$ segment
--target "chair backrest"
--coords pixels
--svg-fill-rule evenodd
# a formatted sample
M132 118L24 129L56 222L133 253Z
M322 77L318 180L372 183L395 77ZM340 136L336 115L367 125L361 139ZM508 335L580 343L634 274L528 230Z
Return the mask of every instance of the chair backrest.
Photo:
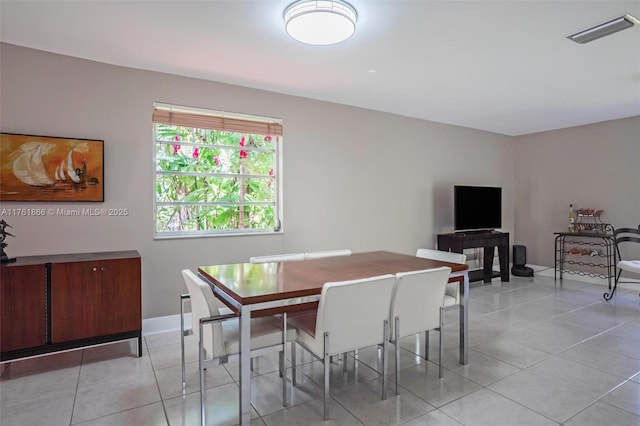
M440 309L443 305L445 289L451 272L450 267L441 267L426 270L397 273L390 308L389 319L391 332L390 337L395 340L399 338L416 334L420 332L433 329L439 327ZM396 334L395 321L398 316L400 329Z
M286 254L273 255L250 257L250 263L258 264L259 263L279 262L292 261L302 261L306 259L304 253L292 253Z
M341 249L339 250L320 251L304 253L305 260L308 260L328 257L345 256L349 256L353 253L348 249Z
M224 307L223 303L215 297L210 286L194 273L190 270L183 270L182 274L189 293L192 312L192 332L199 340L199 323L200 319L220 315L220 309ZM221 323L215 323L205 324L204 328L203 345L207 353L211 357L218 357L226 354Z
M325 283L323 287L318 307L315 333L316 353L321 354L323 349L323 336L325 332L329 333L329 350L332 355L384 342L384 322L388 317L388 311L395 279L393 275L388 274L364 279Z
M618 260L640 259L640 229L630 228L619 228L614 230L614 235ZM632 248L633 243L639 244L635 248L635 250ZM626 246L627 250L621 250L622 246ZM622 256L624 252L625 256Z
M466 264L466 255L459 253L423 248L419 248L416 253L416 257L426 258L454 263ZM450 304L460 304L460 285L456 283L450 283L445 290L447 297L453 298Z
M454 263L459 263L463 264L466 263L466 255L459 253L438 250L432 249L423 248L419 248L416 253L416 257L438 260L443 261Z

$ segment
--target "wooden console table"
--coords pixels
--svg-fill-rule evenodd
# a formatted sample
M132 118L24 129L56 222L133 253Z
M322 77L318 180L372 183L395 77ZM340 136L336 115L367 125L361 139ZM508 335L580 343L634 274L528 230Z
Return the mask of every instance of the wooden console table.
M493 231L481 232L463 232L438 235L438 250L449 251L461 253L467 248L484 248L484 266L481 272L469 271L469 281L476 281L482 280L486 283L490 283L492 278L496 277L500 277L502 282L509 282L509 233ZM500 273L494 273L492 269L494 254L494 247L498 248L499 261L500 267Z
M0 269L0 361L3 361L114 341L134 338L138 338L138 356L142 355L141 330L141 258L137 251L112 252L19 257L16 262L2 265Z

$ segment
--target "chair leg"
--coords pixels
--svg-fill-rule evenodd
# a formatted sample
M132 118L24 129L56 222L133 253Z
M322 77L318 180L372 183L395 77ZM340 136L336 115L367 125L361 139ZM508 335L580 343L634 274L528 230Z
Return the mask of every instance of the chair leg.
M387 355L389 335L389 322L386 318L383 323L383 335L382 372L382 399L385 400L387 399L387 372L388 368L387 361Z
M296 377L297 377L296 373L297 365L296 356L296 352L295 341L291 341L291 353L292 373L292 387L296 385Z
M287 398L286 385L286 367L285 352L280 350L279 355L279 367L280 373L282 380L282 388L283 408L288 406ZM286 343L285 346L286 348Z
M347 360L348 360L347 356L347 352L344 352L342 355L343 368L343 372L347 372Z
M395 317L394 333L395 355L395 371L396 375L395 386L395 394L397 395L399 394L398 389L398 385L400 370L400 358L399 339L398 335L399 329L399 317Z
M323 361L324 367L324 394L323 401L324 419L325 421L329 419L329 408L328 406L330 394L330 378L329 380L330 372L330 368L331 358L328 352L328 334L326 331L324 334L324 357Z
M287 314L285 311L282 315L283 321L283 330L282 334L283 340L283 348L285 360L285 364L286 363L287 355L286 342L287 344ZM279 373L279 377L283 377L282 370Z
M617 287L620 277L622 270L620 270L616 276L614 282L614 286L612 291L611 289L609 293L604 293L604 295L603 296L606 301L608 301L612 299L617 288Z
M184 319L184 301L188 296L184 295L180 295L180 310L181 338L181 355L182 377L182 391L184 395L186 391L186 368L185 357L184 338L185 334Z
M425 333L424 337L425 339L425 359L428 360L429 360L429 331L428 329Z
M439 378L442 379L443 377L443 366L442 362L443 346L443 326L444 308L440 306L439 327Z
M355 349L354 352L354 369L357 373L359 366L359 354L358 349Z
M201 322L199 325L199 369L200 383L199 382L200 391L201 425L206 425L205 410L205 397L204 374L204 358L203 335L203 325Z

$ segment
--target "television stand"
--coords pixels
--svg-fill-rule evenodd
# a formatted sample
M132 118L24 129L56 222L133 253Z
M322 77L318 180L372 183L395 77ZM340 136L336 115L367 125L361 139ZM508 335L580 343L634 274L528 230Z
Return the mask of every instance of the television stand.
M509 233L493 231L473 231L471 232L444 234L438 234L438 250L449 251L462 253L465 248L484 248L484 266L481 274L469 272L469 281L476 281L482 280L486 283L490 283L494 275L492 268L494 255L494 247L498 248L500 271L499 276L503 282L509 282Z
M495 232L491 230L471 230L467 231L456 231L455 234L462 235L470 235L487 234L493 232Z

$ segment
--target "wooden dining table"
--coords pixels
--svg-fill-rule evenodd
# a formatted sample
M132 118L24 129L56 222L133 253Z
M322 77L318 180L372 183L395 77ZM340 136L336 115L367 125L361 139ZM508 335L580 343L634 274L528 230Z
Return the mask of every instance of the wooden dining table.
M384 251L356 253L349 256L328 257L313 260L263 263L259 264L243 263L203 266L198 267L199 275L210 284L215 294L240 316L240 425L249 425L251 420L250 341L250 317L292 312L309 309L317 306L324 283L366 278L380 275L428 269L446 266L451 268L450 282L460 283L461 302L459 307L460 345L460 364L468 364L468 308L469 282L467 273L468 265L440 261Z

